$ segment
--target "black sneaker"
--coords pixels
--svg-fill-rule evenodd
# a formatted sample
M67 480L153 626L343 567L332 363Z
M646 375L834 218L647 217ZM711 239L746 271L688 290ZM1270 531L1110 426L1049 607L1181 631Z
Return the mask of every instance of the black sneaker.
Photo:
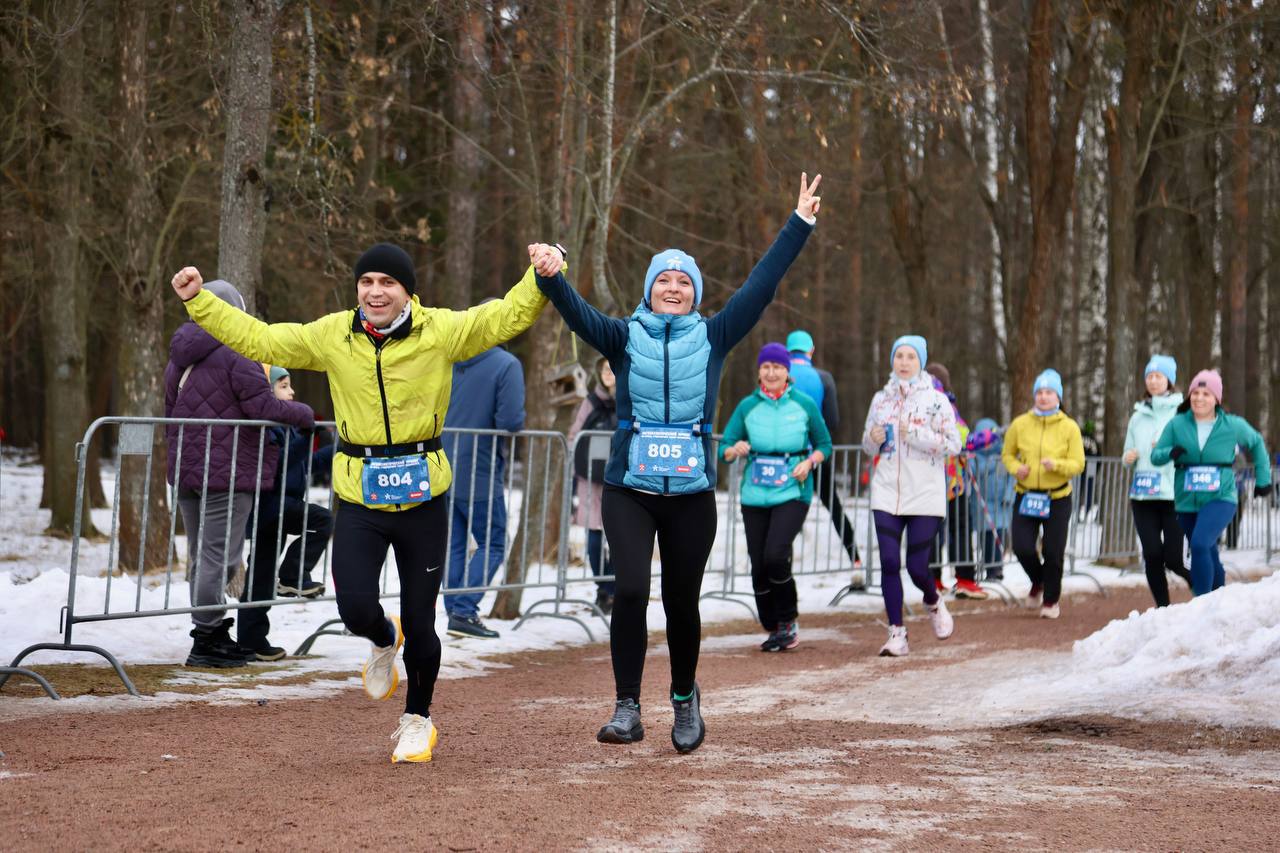
M760 645L761 652L773 652L779 650L778 643L778 633L776 627Z
M613 607L614 596L606 593L602 590L598 590L595 602L596 605L604 615L610 615Z
M677 751L684 754L694 751L702 744L705 737L705 726L700 710L700 690L695 681L692 696L686 700L672 699L674 714L674 722L671 735L673 744Z
M798 644L798 624L795 619L788 622L780 623L774 635L775 642L774 647L766 650L779 652L794 649Z
M287 653L285 649L267 644L251 650L254 656L253 660L260 661L277 661L286 657Z
M281 597L290 597L313 598L321 596L325 593L325 585L308 577L299 583L296 579L288 580L281 578L277 585L277 595Z
M628 744L644 740L644 731L640 717L640 705L633 698L617 699L613 716L598 732L597 740L602 743Z
M198 628L194 628L190 633L194 644L184 665L192 667L225 668L243 667L248 661L245 655L237 644L226 642L230 638L222 636L220 632Z
M490 639L500 637L499 632L486 627L478 616L461 617L452 615L449 618L447 631L448 635L465 638L469 637Z

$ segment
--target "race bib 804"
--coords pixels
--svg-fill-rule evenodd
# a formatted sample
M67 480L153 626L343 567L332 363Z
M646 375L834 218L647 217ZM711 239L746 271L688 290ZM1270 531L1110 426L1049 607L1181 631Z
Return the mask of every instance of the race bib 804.
M428 467L425 457L420 454L400 457L363 459L362 486L364 502L368 505L384 505L426 502L431 496Z

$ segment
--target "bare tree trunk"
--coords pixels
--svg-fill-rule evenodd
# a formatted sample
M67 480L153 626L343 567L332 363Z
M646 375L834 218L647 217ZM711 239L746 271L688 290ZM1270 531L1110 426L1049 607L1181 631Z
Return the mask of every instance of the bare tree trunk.
M51 271L39 312L44 355L43 368L45 391L45 443L44 474L52 514L48 533L71 535L77 510L75 498L77 466L74 450L88 424L87 371L87 288L81 216L91 205L85 185L88 161L80 122L84 114L85 18L54 21L51 29L64 34L55 51L51 100L46 109L47 172L50 199L44 244L47 251L46 268ZM96 532L88 515L86 501L83 531L87 536Z
M894 246L902 263L911 305L911 329L931 338L936 332L935 297L929 292L927 247L924 235L922 205L916 197L904 136L909 132L910 119L896 115L893 104L881 103L876 108L876 129L879 142L890 228Z
M236 0L231 4L233 27L228 63L230 67L223 107L227 123L223 162L219 235L218 276L233 283L242 295L250 312L255 309L257 291L261 282L261 265L264 236L271 195L266 172L266 151L272 128L272 40L281 0Z
M1152 57L1154 10L1151 0L1134 0L1116 9L1125 45L1125 62L1118 103L1105 109L1109 177L1107 322L1105 375L1104 454L1118 456L1122 449L1125 421L1130 410L1140 368L1138 351L1139 325L1143 317L1143 303L1136 276L1137 220L1137 194L1142 168L1139 140Z
M116 25L120 56L121 107L119 114L119 139L122 156L123 229L125 261L122 272L119 328L130 330L120 337L118 366L120 385L119 413L126 416L158 417L163 414L162 373L156 369L156 355L163 352L163 293L157 258L158 199L155 191L147 124L149 89L147 67L149 23L146 3L125 3ZM131 455L118 458L120 497L119 566L141 572L167 565L168 506L165 477L165 447L162 430L156 429L153 436L149 483L145 457ZM148 520L144 534L142 517L145 506Z
M457 17L457 60L450 86L454 114L450 156L451 168L448 207L448 238L445 249L446 280L438 295L443 306L458 309L466 308L473 300L476 225L481 188L481 139L488 122L484 87L489 68L489 55L486 49L486 13L470 1L460 5Z
M1086 96L1086 84L1091 66L1092 24L1089 20L1073 21L1069 67L1060 94L1053 98L1052 0L1035 0L1028 36L1028 81L1026 101L1027 167L1032 210L1032 235L1031 256L1021 299L1016 346L1019 356L1010 366L1012 414L1028 406L1033 378L1042 367L1045 354L1042 342L1043 315L1047 290L1057 279L1066 215L1069 209L1075 181L1076 150L1075 141ZM1057 107L1055 124L1052 106L1054 100Z
M864 365L869 361L866 342L863 306L864 271L863 264L864 243L862 182L864 173L863 160L863 124L865 93L860 86L854 91L851 108L848 216L843 218L847 224L850 254L848 295L843 325L848 329L848 349L842 363L847 366L839 396L842 431L844 440L856 441L860 439L861 415L870 404L866 392L871 383L871 375ZM829 358L845 348L832 346Z
M1243 413L1247 407L1248 387L1246 383L1246 354L1249 343L1246 315L1249 217L1250 210L1249 181L1251 167L1250 134L1255 103L1250 44L1251 35L1248 27L1239 24L1235 60L1235 80L1236 92L1232 138L1232 173L1229 208L1232 226L1230 239L1225 242L1228 253L1225 300L1222 332L1224 373L1224 403ZM1242 8L1251 4L1241 3Z

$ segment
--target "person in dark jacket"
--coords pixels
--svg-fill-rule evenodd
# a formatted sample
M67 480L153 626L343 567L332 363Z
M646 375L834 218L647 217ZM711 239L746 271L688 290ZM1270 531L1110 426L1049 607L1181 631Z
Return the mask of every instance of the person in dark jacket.
M249 569L241 601L263 601L277 596L313 598L324 594L325 585L312 579L311 572L326 549L333 526L332 515L326 507L306 501L308 473L327 469L332 463L334 444L330 442L311 452L312 436L295 428L274 427L268 430L268 443L277 450L277 460L270 489L265 484L259 502L256 531L252 515L249 522L249 531L253 536ZM285 649L271 646L267 639L270 626L267 607L243 609L237 626L238 642L243 646L258 650L259 659L278 659L284 656ZM274 395L278 400L291 401L295 398L288 371L278 366L270 366L268 376ZM284 556L277 571L277 558L283 546ZM285 541L289 535L300 537L289 543Z
M815 346L812 336L807 331L796 329L787 336L786 345L791 357L790 373L795 387L813 399L819 408L828 431L834 443L839 426L839 412L836 384L833 376L829 371L815 367L812 362ZM861 561L856 545L853 524L847 519L835 485L835 465L829 457L814 469L813 488L828 511L832 523L855 569L860 569ZM855 570L854 587L865 587L865 576Z
M598 431L611 433L616 430L618 421L615 396L616 378L607 360L601 356L596 363L597 383L580 405L567 434L568 441L574 448L576 505L573 522L587 530L587 559L595 577L614 575L612 561L605 545L602 517L603 490L603 467L608 455L609 438L605 436L589 436L579 440L579 433ZM597 581L596 605L605 616L612 612L615 590L614 581ZM580 464L584 466L587 476L576 468Z
M454 472L450 545L446 590L488 585L503 559L507 542L507 514L503 484L508 438L500 435L446 432L443 443ZM499 345L453 366L452 393L445 420L448 429L502 430L513 433L523 429L525 418L525 389L522 365L516 358ZM475 592L452 594L446 591L443 602L449 617L448 634L459 637L496 638L499 633L484 625L477 612L483 593ZM468 562L467 551L469 533L478 545Z
M192 614L194 643L186 663L190 666L232 667L257 658L259 650L271 656L266 649L247 649L230 638L229 630L233 622L219 606L224 604L225 579L236 571L241 559L247 522L258 494L274 487L278 448L262 440L261 428L176 425L166 426L168 449L167 479L175 489L187 536L192 606L215 606ZM275 420L309 430L314 424L314 412L304 404L277 400L260 365L226 347L190 320L180 326L171 340L169 361L165 370L165 417L172 418ZM245 301L231 284L219 279L206 285L217 298L242 310Z
M574 291L563 274L564 255L548 244L530 246L539 286L564 318L568 327L609 360L617 379L618 426L606 470L602 510L605 533L611 547L617 579L610 639L616 697L613 717L596 733L599 742L629 744L644 738L639 702L647 642L646 616L651 589L652 557L655 538L662 556L661 588L671 666L670 694L674 713L672 744L679 753L690 753L704 743L705 731L696 676L701 630L699 602L703 576L716 534L716 472L711 429L721 371L731 349L756 325L793 260L799 255L817 220L819 174L810 185L803 174L797 205L771 247L719 313L708 319L697 312L703 296L703 277L693 256L674 248L655 253L645 274L643 299L628 319L605 316Z

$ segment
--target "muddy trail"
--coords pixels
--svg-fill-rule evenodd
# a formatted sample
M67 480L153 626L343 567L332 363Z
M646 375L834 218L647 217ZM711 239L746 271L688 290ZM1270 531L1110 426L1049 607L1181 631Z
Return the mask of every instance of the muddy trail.
M197 699L173 705L111 703L111 710L14 712L25 699L0 698L0 846L7 850L93 849L436 849L451 850L588 849L1137 849L1273 849L1280 822L1280 731L1262 728L1223 728L1190 721L1140 721L1103 715L1055 716L1050 708L1021 722L984 723L964 708L965 685L1012 665L1064 655L1074 641L1149 601L1144 589L1067 600L1056 623L995 603L958 608L956 636L944 643L933 640L925 621L910 620L912 655L903 659L875 658L885 629L867 617L832 615L802 619L800 647L786 654L762 655L755 627L746 621L708 629L699 674L709 735L699 751L682 757L671 748L666 651L658 634L652 640L642 707L648 737L633 746L600 745L593 734L611 713L611 674L607 644L509 656L486 675L440 682L432 712L442 735L431 764L394 766L388 761L403 694L383 704L367 701L357 684L327 698L220 704Z

